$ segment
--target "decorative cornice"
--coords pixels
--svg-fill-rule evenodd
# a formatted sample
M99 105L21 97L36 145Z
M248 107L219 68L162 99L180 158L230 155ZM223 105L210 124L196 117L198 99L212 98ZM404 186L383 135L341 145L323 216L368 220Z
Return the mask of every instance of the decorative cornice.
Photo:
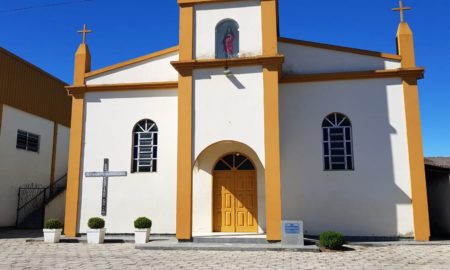
M269 56L247 57L243 58L221 59L208 59L180 61L175 61L171 62L172 66L181 74L191 74L193 69L201 69L223 67L235 67L240 66L261 65L269 69L280 69L282 64L284 61L284 55L276 55L274 56Z
M325 81L348 80L371 79L388 78L399 77L405 79L422 79L424 76L424 68L407 68L409 69L402 68L404 69L382 70L373 70L365 71L345 72L329 73L313 74L291 75L285 75L280 79L280 83L295 83L316 82Z
M226 2L230 2L243 1L241 0L178 0L177 2L179 6L186 6L198 4L206 4ZM263 1L278 1L276 0L260 0Z
M373 51L353 48L328 44L313 42L282 37L279 37L278 41L281 42L297 45L317 48L350 53L363 55L382 58L391 60L395 60L399 61L403 58L399 55L393 54Z
M96 76L110 71L119 69L128 66L139 63L144 61L151 60L158 57L172 53L176 52L180 49L178 45L162 50L149 54L133 59L119 63L106 67L90 72L85 74L85 78L88 78Z
M163 90L178 89L178 81L172 82L158 82L138 83L116 84L89 85L79 86L67 86L66 88L71 96L72 95L80 94L88 92L124 91L131 90Z

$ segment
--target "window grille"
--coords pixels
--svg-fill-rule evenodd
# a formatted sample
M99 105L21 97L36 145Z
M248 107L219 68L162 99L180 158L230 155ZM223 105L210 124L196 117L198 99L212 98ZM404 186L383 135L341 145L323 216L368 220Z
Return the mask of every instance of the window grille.
M133 159L132 172L156 172L157 168L157 156L158 134L158 129L156 124L150 120L146 119L141 121L136 124L133 130Z
M337 170L354 170L352 127L351 123L348 117L339 113L332 113L325 118L322 124L323 138L324 168L326 171Z
M16 149L22 149L24 150L38 153L39 152L40 144L40 136L32 133L21 130L18 130L17 133Z

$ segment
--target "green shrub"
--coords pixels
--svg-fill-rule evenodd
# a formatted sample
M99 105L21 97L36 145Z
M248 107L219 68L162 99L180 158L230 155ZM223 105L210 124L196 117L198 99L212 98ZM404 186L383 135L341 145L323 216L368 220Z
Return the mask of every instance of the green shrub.
M152 221L149 219L145 217L138 217L134 222L134 227L137 229L147 229L151 228L152 224Z
M57 219L49 219L45 222L44 227L44 229L61 229L63 228L63 224Z
M102 218L96 217L92 218L90 218L88 222L88 227L91 229L103 229L105 226L105 222Z
M319 242L321 247L322 247L333 250L337 250L341 249L345 242L344 236L340 233L332 231L321 233Z

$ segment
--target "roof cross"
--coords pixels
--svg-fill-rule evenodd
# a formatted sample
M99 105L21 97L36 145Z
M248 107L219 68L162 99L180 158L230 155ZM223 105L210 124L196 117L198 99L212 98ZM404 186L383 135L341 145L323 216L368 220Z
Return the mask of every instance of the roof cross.
M400 7L391 9L394 11L398 11L400 12L400 16L401 22L404 22L404 11L408 10L412 10L412 8L410 7L405 7L403 4L403 0L400 0L399 2L399 6Z
M91 30L87 30L87 28L86 24L84 24L83 29L83 30L76 31L79 33L82 33L83 37L82 42L84 45L86 42L87 33L88 34L94 32Z

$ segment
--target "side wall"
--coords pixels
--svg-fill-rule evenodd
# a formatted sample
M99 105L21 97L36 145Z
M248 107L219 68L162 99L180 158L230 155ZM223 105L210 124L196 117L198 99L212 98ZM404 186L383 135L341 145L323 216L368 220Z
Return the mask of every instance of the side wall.
M1 177L0 182L0 227L11 226L15 226L16 218L18 188L23 184L34 183L46 186L50 185L50 175L52 158L53 136L53 130L54 126L53 122L37 116L21 111L9 106L4 105L0 137L0 173ZM30 152L16 148L17 134L18 129L34 133L40 136L40 149L39 153Z
M60 125L58 125L58 130L57 143L55 163L55 181L56 181L67 174L68 162L69 143L70 135L70 129L64 126ZM63 207L65 206L63 202Z
M293 73L300 74L323 73L359 71L375 70L396 69L401 67L400 61L384 59L379 57L369 56L352 53L343 52L325 49L292 44L283 42L278 43L280 53L286 56L283 66L283 72L287 74Z
M109 182L107 211L106 221L107 233L134 233L133 221L138 217L146 216L153 220L152 233L175 233L176 202L177 142L177 90L172 90L153 90L87 93L85 97L86 107L82 176L81 183L79 229L80 234L86 232L88 218L100 216L101 212L102 178L88 178L84 177L85 172L102 171L104 158L109 158L110 171L128 171L128 177L110 177ZM132 159L132 131L136 123L144 119L152 119L157 125L159 130L158 135L158 161L156 173L131 173Z
M52 219L58 219L64 222L65 212L66 191L64 191L56 197L48 204L46 205L45 212L45 220Z
M295 84L283 84L280 88L280 120L283 191L283 218L304 220L305 224L306 234L318 234L327 230L338 230L349 236L413 236L413 223L407 141L402 84L401 79L376 79L372 80L344 81ZM339 112L347 115L353 124L353 141L355 170L346 172L324 171L321 123L325 117L332 112Z

